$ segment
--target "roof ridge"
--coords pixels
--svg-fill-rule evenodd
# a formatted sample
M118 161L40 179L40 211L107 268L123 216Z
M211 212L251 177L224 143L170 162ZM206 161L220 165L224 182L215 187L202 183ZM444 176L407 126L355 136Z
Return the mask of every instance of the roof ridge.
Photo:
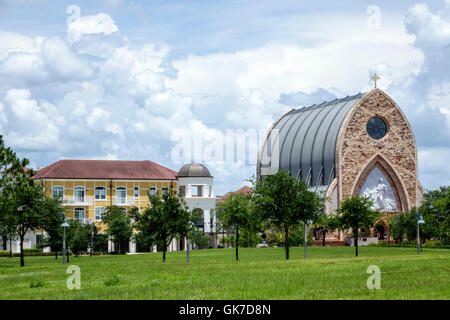
M325 101L319 104L313 104L308 106L304 106L297 108L292 109L293 113L297 112L301 112L309 110L314 109L325 107L343 102L344 102L360 98L365 94L360 92L356 94L351 96L347 95L346 97L340 98L336 98L333 100L329 101Z

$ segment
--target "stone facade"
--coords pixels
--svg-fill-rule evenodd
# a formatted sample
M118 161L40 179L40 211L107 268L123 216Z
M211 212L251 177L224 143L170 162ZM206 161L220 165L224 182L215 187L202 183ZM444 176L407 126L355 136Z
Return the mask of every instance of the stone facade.
M411 128L403 113L391 98L379 89L374 89L363 97L349 112L340 129L337 142L336 152L338 187L338 198L340 202L347 196L358 195L365 179L374 167L378 167L386 176L393 191L400 211L406 211L417 205L421 195L417 195L420 188L417 178L417 150L413 133ZM367 134L366 126L368 119L376 116L383 119L386 123L388 128L387 133L384 137L378 140L373 139Z

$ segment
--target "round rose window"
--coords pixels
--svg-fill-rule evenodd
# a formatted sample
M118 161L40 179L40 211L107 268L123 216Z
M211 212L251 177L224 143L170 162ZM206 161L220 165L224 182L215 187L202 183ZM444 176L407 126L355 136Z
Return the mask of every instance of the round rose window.
M385 121L378 117L373 117L368 120L366 127L366 129L370 137L376 140L378 140L382 138L386 135L387 131L387 126L385 122Z

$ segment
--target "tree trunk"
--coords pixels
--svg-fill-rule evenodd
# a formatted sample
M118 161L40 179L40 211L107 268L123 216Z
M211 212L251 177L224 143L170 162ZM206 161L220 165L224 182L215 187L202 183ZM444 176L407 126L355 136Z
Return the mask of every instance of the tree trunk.
M165 246L163 249L163 263L165 263L166 257L166 250L167 250Z
M289 260L289 243L288 232L288 228L289 227L285 226L285 248L286 260Z
M323 230L323 247L327 246L326 245L326 238L325 240L326 236L326 230Z
M24 236L21 235L20 238L20 256L21 262L20 260L21 267L24 267L24 252L23 248Z
M9 239L10 245L10 253L9 257L12 258L12 239Z
M56 249L55 251L55 258L56 260L58 256L57 251Z
M3 246L3 250L7 250L7 240L8 242L7 236L3 236L2 239L3 241L2 242Z
M358 257L358 230L356 227L353 232L354 232L354 237L355 249L356 257Z
M237 227L236 232L236 260L237 262L239 258L238 255L239 237L239 230Z

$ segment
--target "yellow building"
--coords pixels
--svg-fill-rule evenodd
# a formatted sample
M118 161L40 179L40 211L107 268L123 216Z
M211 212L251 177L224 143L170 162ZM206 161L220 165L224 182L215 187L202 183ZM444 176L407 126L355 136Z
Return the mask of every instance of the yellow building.
M66 208L66 217L72 219L78 219L85 223L91 221L99 224L107 206L116 205L127 209L134 206L141 210L150 204L148 193L167 192L172 184L173 188L177 191L177 172L150 161L87 160L60 160L37 171L35 179L43 181L47 195L62 196L63 204ZM102 232L104 227L99 225L101 230Z

